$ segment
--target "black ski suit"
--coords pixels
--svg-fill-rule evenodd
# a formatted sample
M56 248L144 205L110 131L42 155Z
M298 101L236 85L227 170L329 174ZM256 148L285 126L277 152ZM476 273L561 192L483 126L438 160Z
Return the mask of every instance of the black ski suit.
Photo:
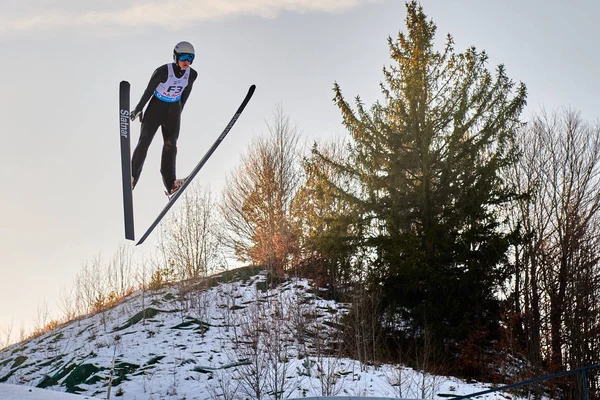
M150 99L149 105L143 115L139 140L132 156L132 167L133 187L138 182L149 147L159 127L161 127L163 138L163 145L160 171L167 191L170 192L176 179L176 165L177 141L179 134L181 113L192 89L193 84L197 76L197 72L190 68L188 83L183 91L179 101L171 102L166 102L153 95L159 84L168 80L168 63L155 70L143 95L131 115L135 115L141 110ZM177 78L183 77L185 71L173 62L173 72Z

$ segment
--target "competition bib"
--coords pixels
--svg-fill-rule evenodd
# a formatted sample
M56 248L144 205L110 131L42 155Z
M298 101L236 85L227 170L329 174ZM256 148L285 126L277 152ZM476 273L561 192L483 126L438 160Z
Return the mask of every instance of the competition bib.
M173 71L173 66L170 62L168 65L168 78L166 82L160 82L155 90L154 95L159 99L166 102L175 102L180 100L183 91L188 84L188 80L190 71L190 67L186 70L181 78L176 77Z

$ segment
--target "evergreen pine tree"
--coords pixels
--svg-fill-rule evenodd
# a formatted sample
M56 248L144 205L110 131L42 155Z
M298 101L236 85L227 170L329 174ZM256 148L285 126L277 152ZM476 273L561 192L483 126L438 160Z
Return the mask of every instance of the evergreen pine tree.
M352 231L353 211L351 204L338 196L330 188L331 183L342 187L344 183L336 180L336 169L328 163L332 161L337 163L344 159L345 155L342 144L335 141L315 148L326 155L328 162L318 157L313 156L305 159L303 164L305 177L305 181L295 197L292 208L295 220L300 232L299 239L300 243L303 274L316 280L321 284L334 289L346 287L352 280L352 261L356 253L353 245L360 235Z
M353 223L364 236L360 245L370 249L375 265L370 274L371 283L383 288L385 310L393 317L402 316L415 333L431 330L438 339L465 339L477 329L493 329L498 319L497 290L506 278L504 267L508 249L508 234L501 219L501 209L515 197L502 182L502 170L516 161L514 138L526 97L526 87L522 84L516 85L508 78L501 64L492 75L486 68L487 54L470 47L463 53L455 53L452 36L448 35L443 51L436 51L434 44L436 27L415 0L407 3L406 33L399 33L396 41L388 39L392 65L383 69L385 81L381 84L383 99L367 109L358 96L354 110L344 98L339 84L334 85L335 99L351 137L348 159L342 164L329 160L326 154L317 152L317 156L335 166L338 174L356 182L351 191L329 183L343 199L350 200L358 213Z

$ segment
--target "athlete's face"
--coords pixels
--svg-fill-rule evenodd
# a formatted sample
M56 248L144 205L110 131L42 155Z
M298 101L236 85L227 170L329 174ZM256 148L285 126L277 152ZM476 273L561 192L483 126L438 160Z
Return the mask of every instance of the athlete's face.
M190 67L190 62L188 61L186 61L178 60L178 66L182 69L180 70L185 70Z

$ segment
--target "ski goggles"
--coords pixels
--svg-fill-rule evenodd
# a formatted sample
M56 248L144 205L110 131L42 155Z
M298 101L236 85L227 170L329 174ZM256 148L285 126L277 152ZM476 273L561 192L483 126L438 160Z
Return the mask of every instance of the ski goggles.
M178 56L177 57L179 61L187 61L191 63L193 62L195 56L193 55L195 54L185 53L181 53L183 54L178 54Z

